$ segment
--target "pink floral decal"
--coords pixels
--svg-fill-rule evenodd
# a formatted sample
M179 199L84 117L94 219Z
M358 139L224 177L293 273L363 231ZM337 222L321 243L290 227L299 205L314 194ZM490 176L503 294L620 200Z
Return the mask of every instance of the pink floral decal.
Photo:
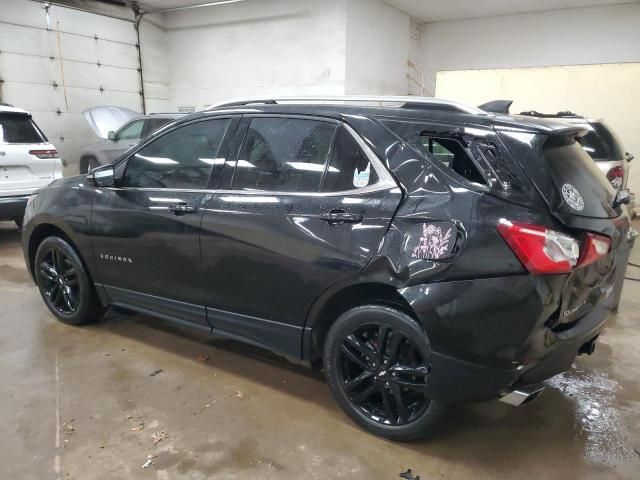
M430 224L423 224L422 227L423 231L418 244L413 250L412 255L413 258L422 259L439 259L448 255L450 248L451 234L452 228L449 228L443 235L443 230L441 227Z

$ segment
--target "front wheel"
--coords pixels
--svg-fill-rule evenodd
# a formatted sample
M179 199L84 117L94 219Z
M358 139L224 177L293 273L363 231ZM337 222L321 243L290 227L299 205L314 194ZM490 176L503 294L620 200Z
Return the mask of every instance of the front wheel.
M62 322L75 325L85 324L99 319L104 312L104 308L99 301L93 285L80 258L72 247L62 238L53 236L44 239L37 249L34 264L34 271L38 288L42 297L50 311Z
M370 305L355 308L342 314L331 327L324 345L324 371L333 393L343 410L357 423L371 433L394 440L406 441L424 437L432 431L443 410L443 404L427 397L426 392L429 367L430 347L424 331L411 317L397 310L385 306Z

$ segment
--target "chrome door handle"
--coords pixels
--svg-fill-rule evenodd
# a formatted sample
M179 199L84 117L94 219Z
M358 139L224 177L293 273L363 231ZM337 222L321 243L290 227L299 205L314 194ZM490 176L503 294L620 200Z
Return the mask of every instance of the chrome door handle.
M195 213L198 211L198 207L192 205L186 204L176 204L168 207L168 210L174 213L174 215L181 215Z

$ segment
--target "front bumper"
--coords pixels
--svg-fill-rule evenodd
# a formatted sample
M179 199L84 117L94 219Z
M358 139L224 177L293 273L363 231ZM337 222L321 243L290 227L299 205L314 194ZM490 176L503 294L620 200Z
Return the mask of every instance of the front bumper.
M519 386L536 384L568 369L583 346L598 336L604 327L609 312L604 305L598 305L562 331L555 331L548 327L548 321L557 311L559 286L564 280L564 276L535 277L526 275L448 282L404 288L399 291L413 308L428 335L432 351L427 394L433 398L449 401L480 401L494 399Z
M8 220L21 219L23 218L29 195L20 195L22 196L0 197L0 220Z

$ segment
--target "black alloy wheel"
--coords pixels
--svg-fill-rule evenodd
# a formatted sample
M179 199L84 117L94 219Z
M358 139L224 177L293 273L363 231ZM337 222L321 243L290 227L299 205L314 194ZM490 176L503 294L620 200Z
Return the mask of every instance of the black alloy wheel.
M430 432L441 415L444 405L428 396L428 387L430 348L426 335L419 324L407 315L393 308L377 305L368 305L351 309L340 316L332 326L325 341L323 364L326 377L339 404L351 418L367 430L378 435L395 440L411 440L423 437Z
M80 305L80 293L78 281L78 274L72 263L62 250L56 247L51 247L42 257L37 267L38 283L43 291L46 299L49 304L62 315L71 315L77 311Z
M83 324L100 319L106 308L100 303L93 284L82 261L72 246L63 238L52 236L43 240L38 247L33 263L34 276L41 295L50 311L62 322L75 325Z
M416 348L415 344L400 331L396 331L389 325L370 324L360 327L344 339L340 352L339 373L342 380L342 387L349 399L366 416L373 421L389 425L406 425L426 410L430 401L425 395L429 370L426 361Z

